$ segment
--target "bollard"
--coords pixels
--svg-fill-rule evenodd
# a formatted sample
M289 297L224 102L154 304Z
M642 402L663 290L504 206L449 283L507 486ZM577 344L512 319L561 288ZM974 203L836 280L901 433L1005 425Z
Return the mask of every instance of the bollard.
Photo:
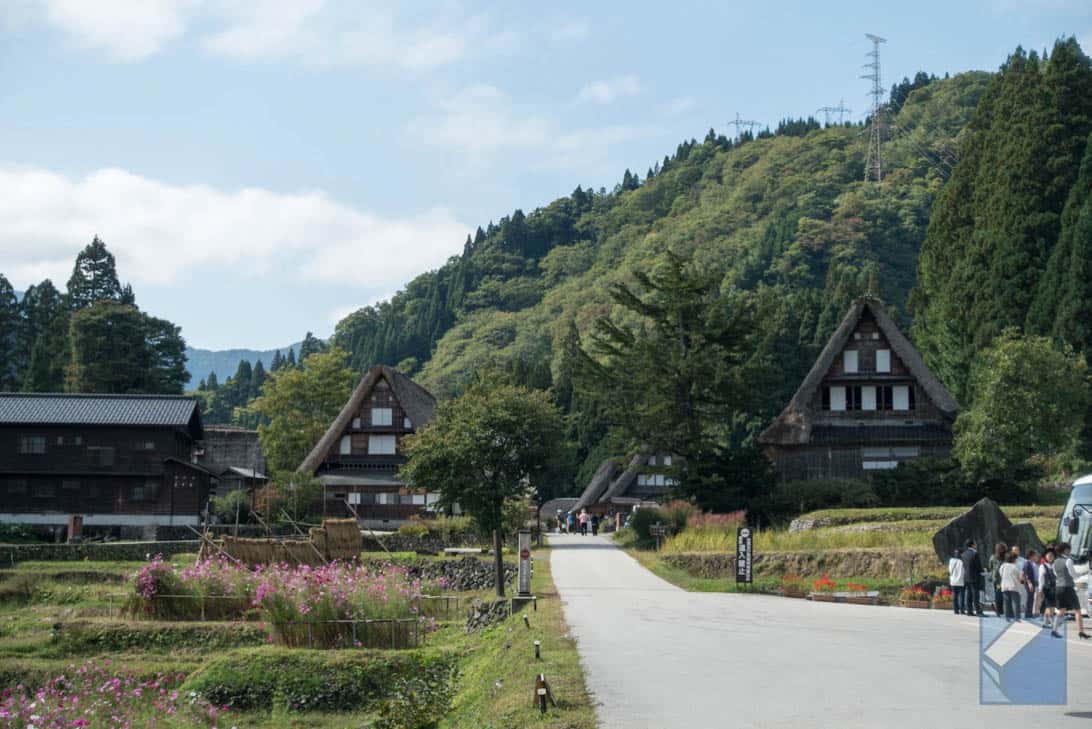
M527 629L530 629L529 617L525 614L522 616L524 622Z
M541 660L540 647L540 641L535 639L534 643L535 659L537 660Z

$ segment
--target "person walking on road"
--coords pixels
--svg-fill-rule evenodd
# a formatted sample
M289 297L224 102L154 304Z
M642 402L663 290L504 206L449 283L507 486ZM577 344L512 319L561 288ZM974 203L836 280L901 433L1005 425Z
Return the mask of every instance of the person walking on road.
M1075 582L1077 577L1070 553L1070 544L1063 542L1057 546L1057 555L1053 565L1056 581L1056 597L1057 607L1054 617L1052 636L1057 637L1062 637L1058 632L1059 621L1070 612L1074 612L1078 630L1078 634L1081 639L1088 639L1092 637L1084 632L1082 615L1075 587Z
M569 511L567 517L567 532L571 534L575 533L576 517L572 511Z
M965 613L969 615L983 616L983 613L979 596L979 591L984 588L983 569L982 563L977 551L977 545L973 539L969 539L966 544L966 548L961 556L964 564L964 575L965 587L964 591Z
M1010 551L1001 556L1003 560L998 569L1001 592L1004 604L1004 614L1007 621L1018 620L1021 616L1020 606L1021 606L1020 594L1022 590L1023 575L1015 564L1016 556L1014 552Z
M1017 544L1011 546L1011 552L1014 556L1014 563L1019 573L1023 576L1026 563L1026 559L1022 555L1021 547ZM1022 616L1025 612L1027 608L1026 590L1022 588L1018 591L1020 601L1018 617Z
M955 614L963 614L964 610L964 565L958 548L953 553L949 560L948 566L950 586L953 594L953 608Z
M1036 610L1035 599L1037 594L1038 576L1039 556L1037 550L1033 549L1029 549L1022 568L1022 573L1024 576L1024 590L1025 594L1024 605L1025 606L1024 615L1025 619L1030 619L1036 615Z
M591 517L591 521L592 535L594 536L598 534L600 519L599 515L594 515Z
M1038 576L1036 602L1036 610L1043 615L1043 628L1051 628L1053 615L1056 609L1056 579L1053 567L1053 563L1055 559L1055 552L1053 547L1048 547L1044 552L1042 560L1038 568Z
M588 526L588 515L586 511L582 510L579 516L579 520L580 530L582 536L587 536Z
M1004 613L1004 603L1000 581L1000 566L1004 564L1006 555L1010 553L1007 545L1003 543L997 543L988 563L988 567L991 577L994 593L994 608L998 617L1003 617Z

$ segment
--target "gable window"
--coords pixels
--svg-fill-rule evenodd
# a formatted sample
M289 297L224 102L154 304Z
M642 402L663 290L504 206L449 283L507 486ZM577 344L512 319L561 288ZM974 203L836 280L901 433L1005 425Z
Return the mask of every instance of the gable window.
M880 349L876 351L876 373L891 373L891 351L888 349Z
M340 440L339 453L341 455L350 455L352 451L351 437L347 435L343 435Z
M650 456L648 461L648 465L653 466L657 465L656 464L656 460L657 460L655 455L651 455L653 456Z
M664 455L662 462L665 467L670 467L672 464L672 455Z
M842 386L833 386L826 388L829 402L829 411L846 411L846 387Z
M877 387L877 409L883 411L889 411L893 409L893 387L889 385Z
M914 391L912 387L907 385L898 385L893 387L893 410L898 411L909 411L914 409Z
M137 444L137 450L144 451L153 451L156 449L156 445L154 441L142 441Z
M359 416L352 419L352 427L354 430L358 430L361 428L362 420Z
M867 411L875 411L877 408L877 388L874 386L861 386L861 409Z
M396 436L392 435L370 435L368 445L368 453L374 455L392 455L396 454Z
M403 427L408 430L413 428L412 420L408 417L403 418Z
M862 409L862 386L851 386L846 388L846 410L854 411L858 411Z
M393 412L392 408L376 407L371 409L371 424L374 426L388 426L392 425L393 419Z
M19 442L19 453L26 455L41 455L46 453L46 440L45 436L21 436Z
M843 353L843 371L850 374L858 372L858 350L845 350Z

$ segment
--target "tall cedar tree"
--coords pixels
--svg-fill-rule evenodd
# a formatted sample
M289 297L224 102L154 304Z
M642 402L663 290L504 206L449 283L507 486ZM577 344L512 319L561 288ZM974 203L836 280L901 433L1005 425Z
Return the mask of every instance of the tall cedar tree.
M505 504L531 495L554 462L565 459L563 439L564 425L561 414L547 393L511 385L490 385L481 381L460 397L440 404L431 423L403 442L403 450L408 456L408 462L401 470L401 475L416 487L441 494L444 505L457 504L473 517L483 532L492 532L494 540L495 584L497 596L504 597L503 561L503 516Z
M356 377L346 365L347 353L339 348L335 347L308 357L301 367L285 368L269 376L264 386L262 396L251 402L247 409L263 421L258 427L261 444L270 468L274 471L294 471L325 432L350 396Z
M144 314L133 306L104 300L72 314L69 337L71 351L66 380L66 389L71 392L110 393L147 393L180 394L188 377L185 368L185 344L176 325Z
M620 324L608 317L597 319L580 384L584 393L598 393L611 422L631 448L644 446L678 455L672 470L678 481L677 492L709 510L724 511L748 507L750 500L767 491L769 470L764 458L748 440L754 426L755 393L748 383L748 363L758 341L751 301L742 297L719 294L720 277L716 274L688 268L681 257L668 251L664 263L650 275L635 272L639 293L624 284L614 284L610 295L635 324Z
M21 307L23 324L19 352L24 364L21 380L22 390L34 392L60 392L64 385L64 370L68 357L67 344L69 316L64 297L48 278L40 283L27 288L22 300Z
M936 201L918 266L918 284L914 294L915 338L930 365L964 405L968 404L968 376L977 354L1006 328L1028 326L1032 332L1050 333L1054 315L1065 303L1057 300L1058 289L1044 276L1062 230L1062 214L1077 176L1092 125L1092 64L1073 38L1057 41L1048 59L1018 49L989 84L969 124L957 167Z
M12 286L6 277L0 274L0 391L12 391L17 389L20 369L19 352L19 344L22 326L19 304Z
M313 335L309 330L300 346L299 362L303 362L306 358L312 354L325 350L325 344Z
M115 258L107 249L103 241L95 236L92 242L81 251L77 256L73 272L67 284L67 294L70 307L75 310L84 309L99 301L109 300L133 304L132 290L127 285L123 291L117 275Z

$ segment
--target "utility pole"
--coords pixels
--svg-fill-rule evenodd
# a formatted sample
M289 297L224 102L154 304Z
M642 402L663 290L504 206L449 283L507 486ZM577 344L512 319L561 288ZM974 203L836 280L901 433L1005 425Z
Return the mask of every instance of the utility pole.
M865 34L873 45L873 50L867 54L872 60L862 67L870 69L870 73L860 76L873 82L870 94L872 98L872 105L869 135L869 143L866 157L865 174L865 182L872 178L877 182L882 181L881 138L882 122L881 118L883 110L882 98L884 93L881 78L880 55L880 44L885 43L885 39L873 34Z
M825 126L830 126L832 115L837 114L839 127L844 123L844 116L852 110L844 106L844 99L840 99L838 106L826 106L816 109L817 113L822 112L825 116Z
M752 131L756 127L760 126L760 123L756 121L746 120L741 119L740 115L737 111L735 119L728 122L728 126L736 126L736 139L740 137L742 127Z

